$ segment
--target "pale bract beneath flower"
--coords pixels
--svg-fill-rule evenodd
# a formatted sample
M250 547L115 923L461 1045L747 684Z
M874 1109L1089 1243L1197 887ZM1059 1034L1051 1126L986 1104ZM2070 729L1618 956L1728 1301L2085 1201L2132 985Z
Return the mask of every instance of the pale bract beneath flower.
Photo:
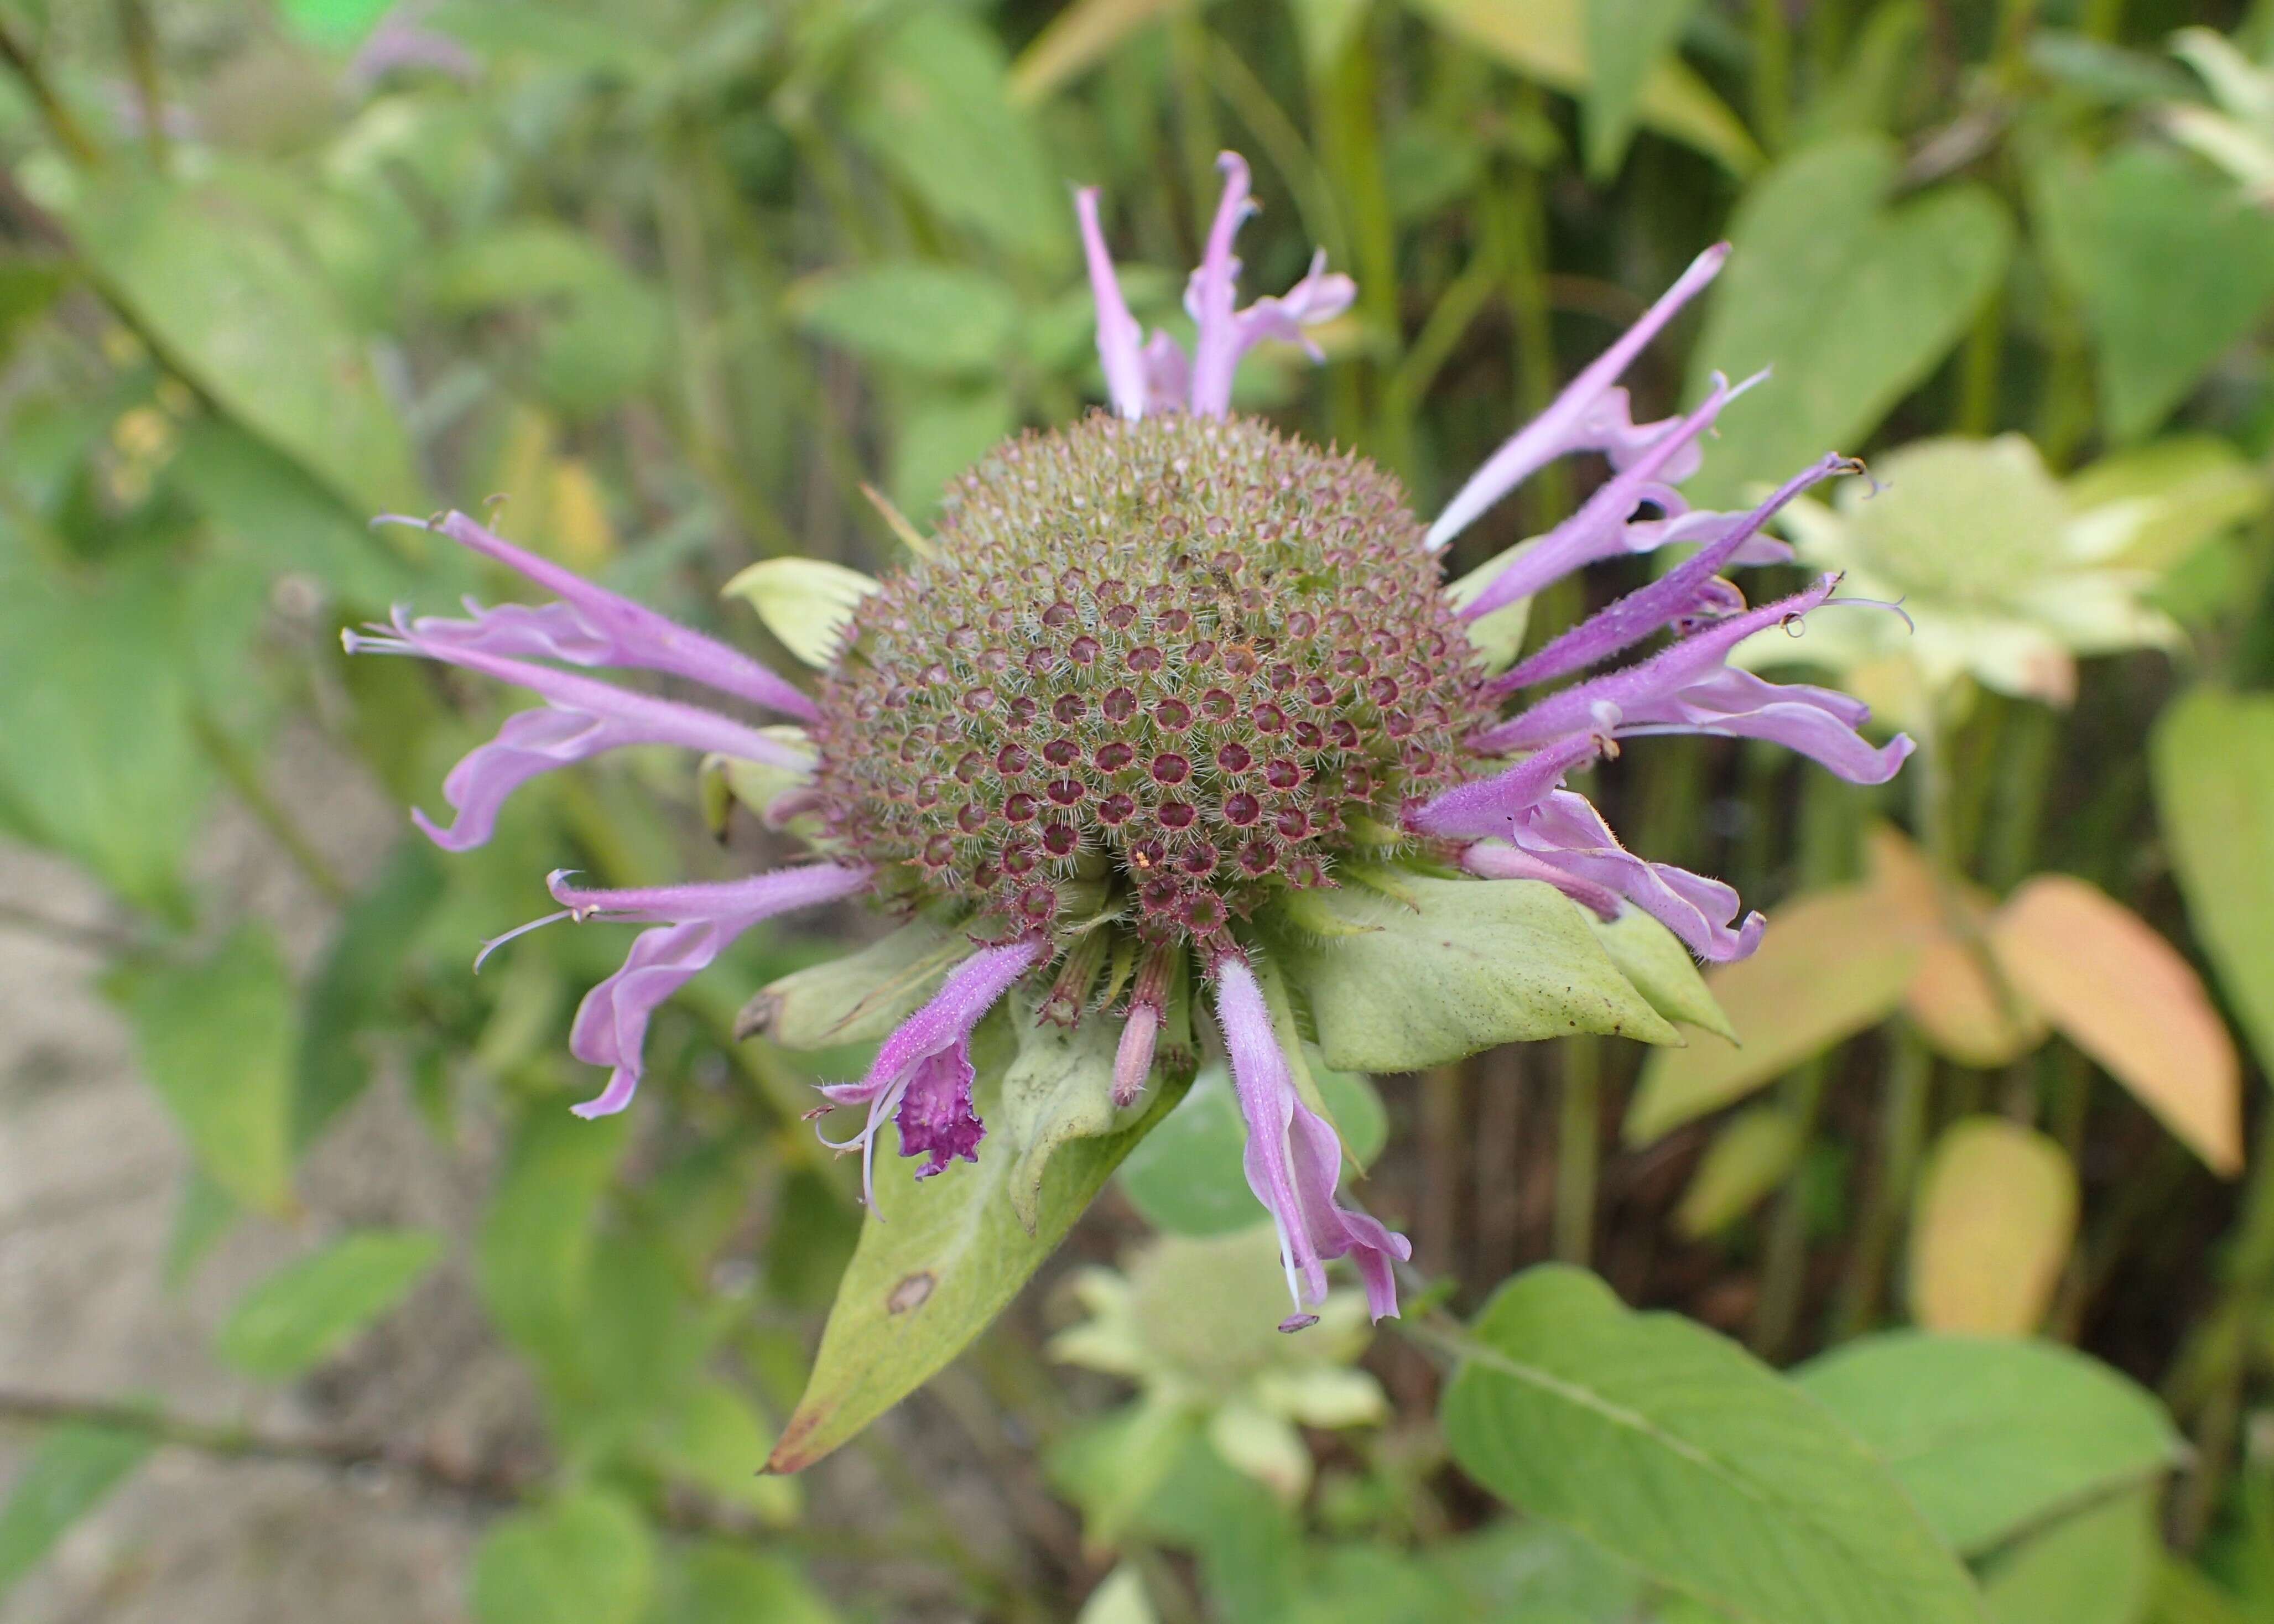
M1857 612L1811 618L1802 636L1783 627L1760 632L1732 655L1732 664L1756 671L1800 664L1839 673L1845 684L1886 707L1903 701L1938 709L1958 698L1964 680L1999 693L2065 706L2075 696L2077 658L2179 643L2179 627L2149 599L2170 552L2186 486L2128 477L2113 463L2065 482L2053 477L2028 438L2014 433L1989 440L1944 438L1914 443L1874 462L1871 476L1843 482L1826 503L1802 497L1779 517L1803 562L1843 573L1843 590L1853 598L1901 605L1903 615ZM2195 515L2217 521L2217 508Z
M879 1151L917 1159L930 1201L999 1200L1006 1221L1038 1234L1055 1153L1156 1119L1205 1051L1226 1057L1246 1131L1243 1173L1271 1228L1293 1331L1349 1316L1327 1266L1354 1267L1370 1317L1395 1315L1409 1242L1341 1191L1348 1159L1304 1056L1307 1034L1336 1070L1415 1071L1508 1041L1585 1031L1679 1043L1678 1022L1726 1030L1694 966L1751 952L1763 925L1727 884L1630 853L1570 777L1652 737L1683 733L1777 741L1853 783L1879 784L1901 768L1909 740L1866 741L1866 707L1831 689L1772 683L1729 665L1729 651L1755 629L1789 633L1834 598L1836 573L1756 607L1724 573L1789 556L1765 527L1807 491L1856 466L1827 454L1749 511L1701 511L1682 496L1720 415L1751 386L1719 380L1687 413L1638 423L1620 377L1727 259L1713 245L1424 523L1393 478L1357 452L1318 447L1231 409L1235 371L1257 344L1299 346L1351 306L1356 287L1317 254L1291 289L1242 305L1235 239L1254 209L1246 162L1223 155L1224 190L1186 296L1193 342L1144 331L1123 299L1096 192L1076 197L1110 410L1008 440L950 484L933 538L896 522L911 557L874 582L832 565L770 560L732 583L816 676L809 688L453 514L434 528L553 595L440 618L400 612L349 648L447 662L539 695L444 780L454 821L418 825L453 851L485 843L503 802L534 776L628 747L671 746L697 755L714 823L738 801L815 859L745 879L629 891L553 885L560 918L647 926L576 1014L568 1046L610 1075L584 1116L625 1109L640 1085L650 1018L744 931L786 912L862 897L908 922L895 938L766 989L738 1030L816 1046L881 1036L866 1076L825 1086L819 1105L860 1114L828 1141L861 1159L873 1210ZM1613 473L1569 519L1447 588L1442 555L1540 467L1576 453L1601 455ZM1516 660L1529 602L1593 562L1664 549L1680 561ZM1294 1410L1251 1394L1217 1443L1255 1466ZM587 672L662 674L710 698L661 697ZM925 1282L907 1314L956 1295L926 1257L900 1280ZM1000 1173L962 1177L992 1154Z

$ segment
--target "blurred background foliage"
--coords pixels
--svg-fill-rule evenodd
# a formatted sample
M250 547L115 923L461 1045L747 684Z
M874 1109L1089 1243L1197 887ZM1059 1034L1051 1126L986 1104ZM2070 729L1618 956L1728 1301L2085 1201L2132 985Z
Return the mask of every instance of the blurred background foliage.
M194 1158L169 1250L182 1279L234 1224L289 1226L305 1248L229 1316L215 1357L277 1384L316 1373L435 1269L463 1273L542 1400L541 1458L449 1485L489 1515L464 1590L478 1624L945 1617L1285 1620L1997 1618L2003 1624L2224 1624L2274 1612L2274 7L2151 0L0 0L0 827L79 863L119 902L105 984ZM827 934L756 931L657 1019L641 1109L604 1125L575 1122L567 1013L621 948L605 929L532 936L474 979L474 944L543 909L537 876L573 866L614 885L745 870L769 846L674 761L639 756L532 784L484 852L444 864L415 837L343 870L278 793L295 772L347 773L420 805L501 702L441 671L339 655L341 625L505 584L380 512L485 507L523 545L785 659L723 581L757 559L795 554L882 568L896 545L870 484L922 525L945 478L1020 426L1064 422L1101 396L1067 186L1099 183L1138 315L1170 327L1227 145L1254 159L1266 212L1246 238L1251 287L1291 282L1317 243L1360 284L1320 368L1267 353L1242 376L1240 404L1380 460L1426 511L1710 240L1737 245L1721 284L1630 380L1653 414L1766 365L1776 377L1732 410L1691 495L1726 504L1830 447L1869 455L1879 480L1796 508L1791 539L1912 618L1833 614L1755 654L1848 686L1922 741L1910 771L1876 794L1743 744L1654 740L1601 775L1635 849L1723 876L1773 910L1766 947L1713 981L1745 1045L1540 1044L1349 1095L1372 1207L1407 1229L1437 1289L1399 1336L1369 1337L1346 1304L1303 1340L1255 1335L1276 1269L1237 1182L1237 1119L1206 1079L1076 1231L1071 1259L862 1455L861 1515L809 1517L801 1480L757 1477L857 1227L853 1184L801 1123L811 1082L862 1064L731 1039L749 989L828 952ZM0 1590L160 1445L241 1452L261 1441L133 1403L6 1394L37 1440L0 1515ZM467 1233L312 1220L297 1169L339 1115L374 1084L415 1100L440 1156L486 1168L484 1212ZM312 959L196 861L221 806L253 817L328 921ZM907 1429L945 1436L1006 1487L1008 1557L966 1548ZM1568 512L1594 469L1547 474L1464 538L1465 568ZM1565 583L1547 627L1626 584ZM0 901L8 929L56 928L30 895Z

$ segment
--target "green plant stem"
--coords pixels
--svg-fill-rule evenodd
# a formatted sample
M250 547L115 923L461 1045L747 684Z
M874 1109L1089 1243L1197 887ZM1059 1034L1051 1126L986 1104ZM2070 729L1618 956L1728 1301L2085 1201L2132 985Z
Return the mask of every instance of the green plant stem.
M1413 451L1412 412L1383 386L1404 349L1394 220L1382 162L1374 55L1363 28L1319 86L1314 137L1338 194L1346 200L1360 317L1365 324L1372 360L1363 371L1362 411L1370 403L1374 414L1365 425L1367 449L1396 473L1412 478Z
M1193 7L1177 7L1167 22L1171 88L1191 207L1200 233L1204 236L1220 185L1215 167L1223 147L1208 77L1209 34Z
M1995 293L1985 302L1969 330L1960 361L1956 405L1952 426L1954 432L1972 436L1986 436L1993 431L1997 421L2005 330L2005 301L2002 294Z
M1807 1284L1809 1204L1804 1151L1781 1188L1769 1222L1760 1289L1749 1340L1752 1350L1765 1360L1780 1360L1789 1349L1797 1325ZM1821 1113L1822 1101L1838 1050L1836 1047L1811 1058L1791 1074L1781 1086L1782 1106L1798 1125L1798 1140L1804 1147L1813 1139Z
M272 836L308 883L328 902L335 906L346 903L354 891L263 783L258 764L210 713L200 707L192 716L192 727L200 744L238 799Z
M1518 420L1533 418L1554 401L1560 382L1554 346L1547 259L1545 201L1539 174L1530 165L1517 165L1487 203L1487 219L1497 239L1498 260L1505 268L1507 293L1516 346L1515 362ZM1530 533L1543 533L1570 509L1569 470L1561 460L1535 473L1520 493Z
M1210 80L1216 92L1261 146L1290 189L1306 235L1327 250L1331 263L1349 263L1352 252L1348 229L1324 168L1300 131L1233 48L1219 37L1209 34L1207 64Z
M2207 1395L2196 1411L2192 1432L2196 1454L2174 1497L2170 1525L2174 1542L2184 1552L2201 1543L2220 1503L2226 1477L2233 1470L2262 1320L2274 1295L2274 1114L2264 1120L2243 1198L2242 1213L2222 1268L2226 1282L2220 1301L2193 1333L2173 1364L2174 1380L2189 1377Z
M1878 1322L1881 1312L1886 1277L1894 1243L1909 1209L1910 1190L1924 1148L1931 1101L1932 1056L1908 1023L1899 1021L1889 1027L1888 1071L1883 1089L1879 1155L1856 1239L1849 1253L1834 1312L1834 1337L1842 1340L1863 1333Z
M1595 1221L1600 1157L1600 1041L1591 1036L1564 1038L1561 1045L1562 1069L1555 1198L1554 1232L1555 1256L1562 1261L1585 1266L1591 1261Z
M1788 132L1791 94L1792 38L1782 0L1752 0L1751 13L1753 53L1751 101L1755 132L1764 150L1773 156L1786 147Z
M70 109L59 97L38 62L5 20L0 20L0 61L22 84L48 131L64 153L75 162L90 168L102 162L103 154Z

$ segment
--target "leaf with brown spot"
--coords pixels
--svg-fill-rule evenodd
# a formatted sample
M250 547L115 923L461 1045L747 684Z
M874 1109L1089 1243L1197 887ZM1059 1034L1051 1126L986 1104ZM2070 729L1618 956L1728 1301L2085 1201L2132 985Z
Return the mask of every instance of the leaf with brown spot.
M2119 1080L2214 1171L2232 1177L2242 1162L2240 1062L2233 1042L2194 971L2165 940L2134 914L2088 883L2065 875L2041 875L2022 884L1992 921L1991 940L1999 964L2012 982L2068 1038Z

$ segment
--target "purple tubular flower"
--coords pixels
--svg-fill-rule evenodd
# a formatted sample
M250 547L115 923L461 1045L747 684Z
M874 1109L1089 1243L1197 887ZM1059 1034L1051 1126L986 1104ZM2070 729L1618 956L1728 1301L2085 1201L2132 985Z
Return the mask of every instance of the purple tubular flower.
M350 653L369 651L417 654L464 667L534 691L546 702L544 709L519 712L507 719L496 738L462 758L444 781L444 796L458 816L447 830L414 808L413 821L436 845L452 852L471 849L489 840L503 802L522 785L544 772L629 745L660 743L795 768L809 765L806 755L740 722L691 705L639 694L601 681L488 652L467 642L439 643L398 610L391 635L343 634Z
M1741 904L1734 889L1720 882L1666 864L1649 862L1625 851L1591 802L1573 792L1557 789L1522 813L1501 834L1516 850L1507 856L1494 846L1472 846L1463 854L1464 866L1487 877L1542 878L1602 913L1595 899L1606 891L1617 894L1660 921L1700 959L1721 963L1746 957L1757 947L1766 921L1758 912L1749 914L1736 929L1729 927ZM1526 871L1535 863L1555 871L1553 875ZM1532 860L1531 864L1511 861L1518 856Z
M1726 242L1704 251L1632 327L1569 384L1546 410L1501 446L1459 491L1427 531L1426 546L1439 551L1539 468L1570 452L1584 450L1605 451L1618 468L1641 455L1663 435L1666 425L1633 425L1625 392L1613 387L1617 378L1686 303L1715 277L1729 252ZM1694 447L1667 472L1675 483L1696 470Z
M1534 880L1549 883L1608 921L1618 917L1623 905L1620 895L1611 888L1562 870L1547 861L1516 846L1497 841L1480 841L1465 847L1459 857L1464 869L1481 878L1492 880Z
M1090 283L1096 309L1096 347L1114 410L1123 418L1133 420L1143 417L1148 402L1148 370L1143 350L1141 327L1128 309L1119 287L1115 268L1103 238L1098 214L1098 188L1088 187L1077 190L1075 200Z
M412 624L429 648L555 659L579 665L640 668L670 673L809 722L819 714L811 698L768 668L730 647L680 625L660 613L591 583L572 571L508 543L461 512L447 514L435 528L463 546L504 564L559 596L560 602L541 605L506 605L486 609L467 599L471 621L423 617ZM427 528L426 522L384 515L378 522Z
M1635 509L1646 501L1665 509L1677 500L1660 477L1675 457L1690 449L1736 393L1718 373L1706 398L1692 414L1664 432L1644 452L1599 488L1579 509L1515 560L1461 611L1462 618L1472 620L1537 591L1589 563L1637 550L1627 534ZM1653 536L1666 540L1666 528L1661 521Z
M1219 155L1218 167L1226 181L1200 264L1187 285L1186 305L1199 327L1194 346L1190 406L1196 414L1221 416L1229 410L1233 373L1239 356L1239 335L1235 320L1236 282L1240 266L1232 248L1239 229L1254 207L1250 196L1250 173L1244 159L1228 151Z
M1162 1012L1158 1005L1141 1002L1131 1004L1117 1049L1111 1098L1116 1108L1126 1107L1136 1099L1150 1072Z
M1880 783L1893 776L1914 746L1901 733L1883 748L1868 747L1855 732L1869 713L1860 703L1823 688L1743 680L1726 666L1727 656L1744 638L1774 625L1790 626L1828 599L1840 577L1827 574L1803 592L1721 621L1631 666L1562 689L1475 738L1480 751L1541 748L1579 732L1623 737L1643 733L1701 733L1775 740L1856 783Z
M1503 835L1526 812L1559 787L1566 772L1590 762L1606 748L1603 734L1577 731L1549 742L1518 763L1489 778L1459 786L1407 812L1406 822L1415 832L1441 838L1484 838Z
M657 924L636 938L621 967L591 989L580 1005L572 1026L570 1049L580 1060L612 1068L609 1082L599 1096L571 1109L587 1119L620 1112L630 1103L639 1082L644 1035L651 1013L752 926L773 914L850 897L866 888L872 873L866 866L822 862L725 883L636 890L582 890L566 885L560 871L547 878L550 893L573 918L622 920Z
M975 1072L970 1056L969 1036L980 1019L1045 951L1042 942L1032 941L983 949L957 966L931 1001L907 1019L885 1041L868 1074L859 1082L824 1086L820 1091L832 1105L866 1105L869 1112L862 1130L845 1141L828 1141L834 1148L862 1150L864 1199L874 1207L873 1159L875 1139L886 1118L897 1115L904 1156L929 1155L918 1178L938 1173L957 1155L974 1162L985 1127L972 1108L971 1090Z
M1295 1312L1280 1328L1295 1331L1316 1321L1311 1312L1327 1295L1324 1261L1349 1254L1361 1274L1374 1320L1398 1314L1393 1261L1411 1258L1411 1243L1370 1217L1340 1208L1334 1200L1343 1151L1333 1128L1305 1105L1294 1086L1253 970L1236 951L1216 959L1216 1006L1248 1134L1244 1159L1247 1182L1276 1224Z
M1659 579L1623 597L1566 631L1494 681L1495 692L1507 693L1584 668L1638 643L1672 622L1715 605L1712 596L1719 571L1794 497L1826 479L1860 466L1849 459L1828 455L1788 481L1759 507Z

